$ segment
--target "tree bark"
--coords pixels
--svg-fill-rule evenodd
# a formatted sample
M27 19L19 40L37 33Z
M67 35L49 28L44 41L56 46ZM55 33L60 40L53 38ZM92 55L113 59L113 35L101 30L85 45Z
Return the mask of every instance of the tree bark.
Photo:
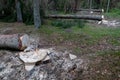
M83 19L92 20L96 20L100 21L105 17L102 15L46 15L45 18L49 18L62 19Z
M75 11L88 11L99 12L103 13L104 11L104 9L90 9L92 10L88 9L78 9Z
M16 34L12 34L14 35L0 35L0 48L9 48L13 49L24 50L28 45L29 47L30 43L28 35L24 34L25 35Z
M92 0L90 0L90 7L89 8L91 12L92 6Z
M97 5L97 8L100 8L101 6L101 1L99 0L95 0Z
M41 25L40 12L39 6L40 8L39 4L39 0L33 0L33 4L34 12L33 10L34 18L34 24L36 28L39 28Z
M17 21L19 22L23 22L21 9L20 5L20 1L19 0L15 0L16 4L16 8L17 16Z
M75 0L74 9L74 14L76 12L78 3L78 0Z
M110 0L108 0L106 12L110 11L109 10L110 2Z
M75 11L88 11L99 12L104 13L104 9L90 9L92 10L88 9L81 9L83 8L79 9L76 8ZM61 10L59 9L57 8L57 10ZM52 10L54 9L49 9Z

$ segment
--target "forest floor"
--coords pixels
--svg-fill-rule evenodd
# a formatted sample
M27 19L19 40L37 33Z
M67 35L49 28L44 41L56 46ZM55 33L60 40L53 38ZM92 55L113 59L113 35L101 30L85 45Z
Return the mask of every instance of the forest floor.
M59 51L65 51L67 50L72 53L83 59L89 60L88 61L88 66L86 70L80 76L81 78L77 80L120 80L120 26L118 27L107 27L104 25L99 25L95 24L87 23L85 27L81 28L76 27L66 28L68 29L63 29L49 25L44 25L39 29L35 29L33 25L27 25L20 23L8 23L0 22L0 34L8 34L21 33L25 33L29 35L33 38L39 40L39 46L42 48L49 48L54 47ZM0 58L1 60L1 56Z

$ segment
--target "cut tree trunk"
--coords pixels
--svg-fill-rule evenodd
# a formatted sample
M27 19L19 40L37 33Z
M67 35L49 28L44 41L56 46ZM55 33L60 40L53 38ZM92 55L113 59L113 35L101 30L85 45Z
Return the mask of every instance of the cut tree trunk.
M14 49L23 50L28 46L30 45L29 36L25 34L23 35L17 34L14 34L10 35L0 35L0 48L9 48Z
M80 9L74 8L75 12L80 11L90 11L97 12L104 13L104 9ZM60 10L58 7L56 10ZM52 10L54 9L49 9ZM76 7L77 7L77 6L76 5Z
M83 19L92 20L96 20L100 21L105 18L104 17L103 15L46 15L45 18L49 18L62 19Z
M78 9L75 11L88 11L99 12L104 13L104 9Z

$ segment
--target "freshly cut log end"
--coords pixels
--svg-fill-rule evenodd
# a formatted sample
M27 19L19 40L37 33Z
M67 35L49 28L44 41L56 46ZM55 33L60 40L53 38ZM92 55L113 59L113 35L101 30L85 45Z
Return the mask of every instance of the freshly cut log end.
M20 50L23 50L30 45L30 41L29 36L25 34L24 36L23 34L20 38L21 43Z
M28 46L30 45L30 40L28 35L26 34L22 35L18 34L13 34L11 35L0 35L0 48L10 48L14 49L23 50Z
M102 9L102 12L104 12L104 9Z
M102 16L102 20L105 18L103 14Z

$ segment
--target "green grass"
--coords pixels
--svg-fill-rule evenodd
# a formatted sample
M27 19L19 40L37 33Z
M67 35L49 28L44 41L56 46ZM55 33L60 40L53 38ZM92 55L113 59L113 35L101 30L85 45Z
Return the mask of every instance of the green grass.
M120 35L120 28L116 28L104 27L94 27L90 26L86 26L82 29L78 29L80 28L73 27L74 33L82 33L90 36L95 39L98 39L105 36L118 37L120 37L119 33Z
M86 21L77 19L73 20L69 19L71 20L63 20L59 19L61 20L53 20L51 23L51 25L57 27L65 29L70 28L74 26L76 26L80 28L83 28L85 26L85 22Z
M78 25L75 25L70 28L65 29L63 28L56 27L49 24L47 25L42 25L40 29L36 30L32 24L32 26L28 25L27 26L23 24L13 23L2 23L1 21L0 25L1 29L2 32L3 28L12 27L10 28L15 28L15 34L16 32L20 33L24 33L33 34L37 35L42 38L43 37L45 41L49 43L50 44L60 45L67 46L68 49L69 47L73 49L77 53L90 53L94 52L92 53L99 51L97 47L99 47L99 42L100 44L102 40L103 41L105 40L105 43L104 42L103 43L103 47L106 42L108 45L116 46L120 46L120 28L118 27L119 28L106 27L98 26L100 27L95 26L91 26L87 24L82 28L79 28ZM97 46L95 50L91 50L90 47L93 46Z
M52 26L44 25L39 29L39 32L46 35L54 41L55 40L55 42L60 43L63 41L63 42L68 41L80 44L80 45L82 44L93 45L93 44L98 42L103 38L104 40L104 37L108 37L109 38L107 42L110 44L115 45L120 45L119 39L117 38L120 38L120 28L116 28L104 27L95 27L86 25L82 28L77 27L79 26L74 26L68 29L70 29L70 32L67 32L66 29L61 28ZM55 36L55 39L54 38Z
M108 13L105 13L105 16L116 18L120 18L120 9L116 8L115 9L111 9Z
M109 51L104 51L96 52L98 56L99 55L101 56L108 55L120 56L120 50L115 51L113 50L107 50Z
M25 29L29 34L32 34L28 32L31 32L31 30L33 34L37 34L38 36L42 38L43 37L45 42L50 44L48 44L48 45L52 45L51 44L57 46L61 46L65 47L69 50L70 50L74 51L72 52L78 55L82 54L95 53L102 54L106 53L106 50L101 51L97 48L101 47L99 46L99 42L102 40L106 40L106 43L109 45L116 46L120 46L120 28L103 27L91 26L86 24L83 28L80 28L76 25L66 29L53 26L48 24L49 25L42 25L40 29L36 30L34 30L34 26L26 25L28 26L24 25L16 25L18 24L14 25L17 31L21 31L22 32L23 30L23 33ZM6 24L0 23L4 25L0 25L1 28L1 26L5 27L4 26L9 24L10 26L10 23ZM94 50L94 47L93 49L89 48L93 46L96 46ZM66 30L70 30L70 32L68 31ZM107 50L109 51L112 49ZM99 51L101 52L96 52ZM105 44L104 42L103 44Z

